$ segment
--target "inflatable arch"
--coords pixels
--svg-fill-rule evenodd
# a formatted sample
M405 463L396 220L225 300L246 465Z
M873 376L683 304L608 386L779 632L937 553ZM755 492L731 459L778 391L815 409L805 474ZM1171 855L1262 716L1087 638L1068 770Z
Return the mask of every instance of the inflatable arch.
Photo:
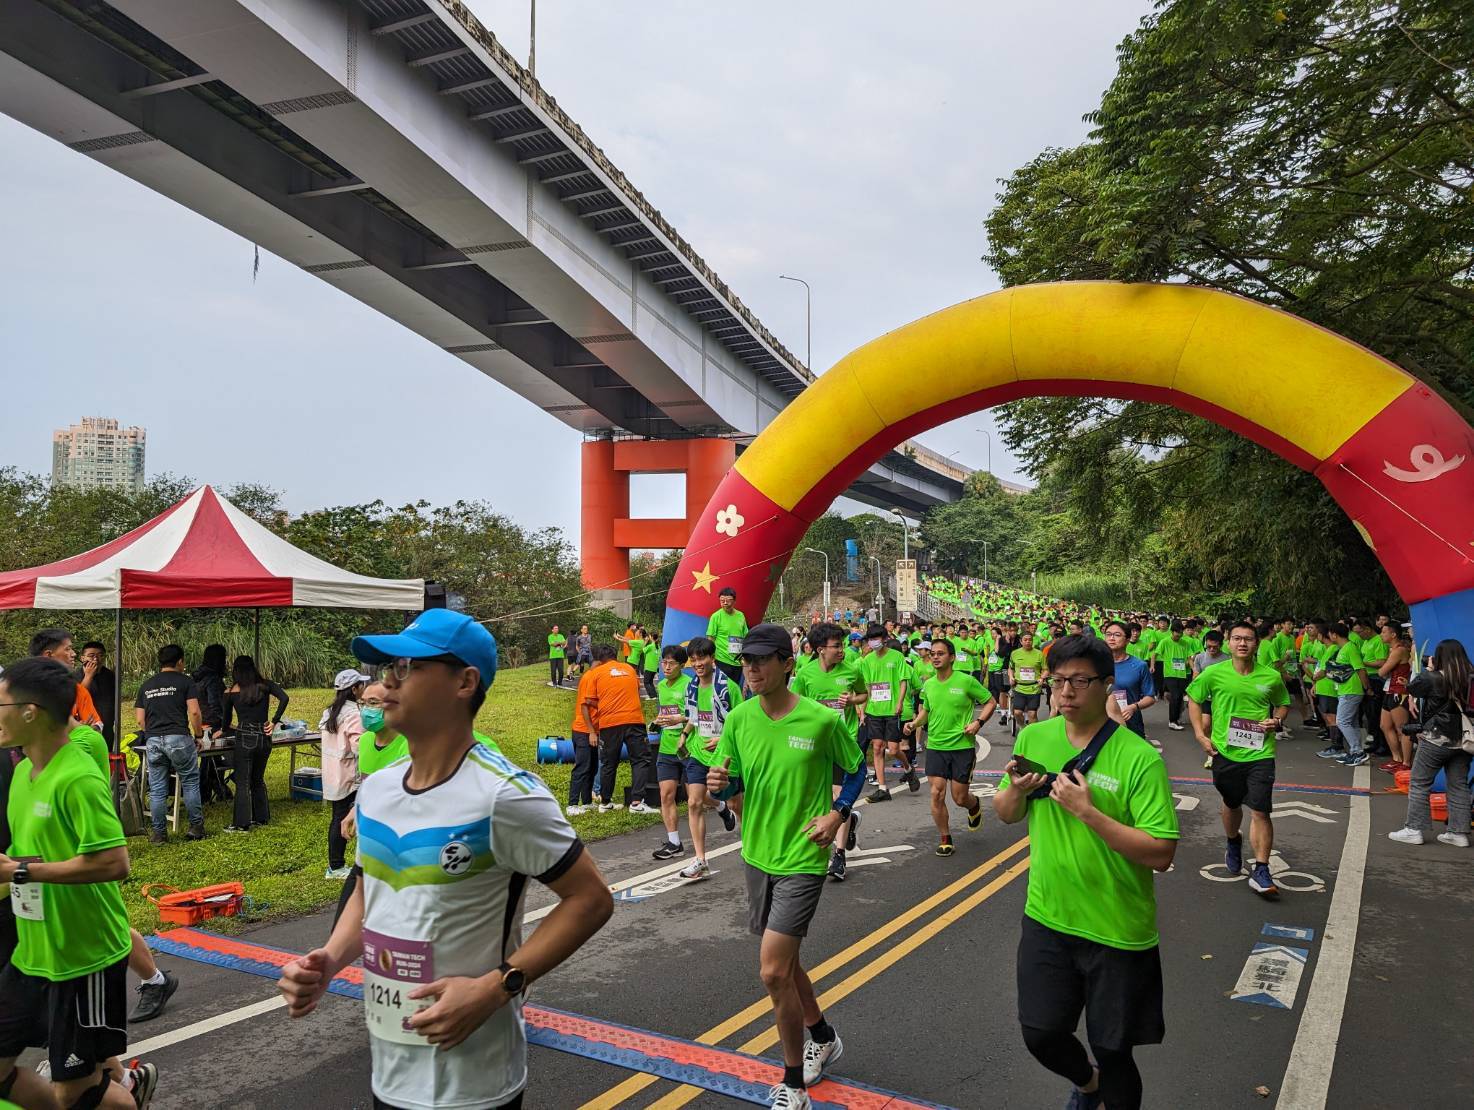
M1023 397L1043 395L1107 396L1175 405L1242 434L1318 477L1373 548L1411 610L1420 645L1455 635L1474 648L1474 431L1441 397L1393 364L1352 342L1284 312L1229 294L1188 286L1083 282L1014 287L956 305L883 336L846 356L796 399L759 435L723 479L692 533L668 595L663 639L671 644L703 633L723 586L737 589L739 607L750 615L763 613L783 569L811 523L869 466L906 438L966 414Z

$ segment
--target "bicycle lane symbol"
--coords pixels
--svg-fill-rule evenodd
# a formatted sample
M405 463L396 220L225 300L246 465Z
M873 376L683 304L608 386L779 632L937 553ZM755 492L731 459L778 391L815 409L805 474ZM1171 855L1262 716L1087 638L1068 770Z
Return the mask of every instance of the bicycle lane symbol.
M1287 860L1276 850L1272 850L1269 862L1270 873L1278 887L1284 890L1301 893L1323 893L1326 889L1325 880L1320 876L1292 869ZM1221 861L1201 868L1199 873L1202 877L1211 881L1226 883L1244 881L1248 878L1245 873L1231 874Z

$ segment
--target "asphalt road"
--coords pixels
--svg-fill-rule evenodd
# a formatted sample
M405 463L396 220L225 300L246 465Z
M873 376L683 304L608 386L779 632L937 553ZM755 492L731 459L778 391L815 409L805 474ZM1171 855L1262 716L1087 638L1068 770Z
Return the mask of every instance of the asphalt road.
M1474 1078L1454 1061L1474 1020L1474 1002L1463 985L1463 952L1474 905L1470 852L1433 844L1417 849L1388 842L1385 833L1402 825L1406 797L1355 791L1390 786L1389 776L1320 761L1308 736L1280 743L1276 821L1280 899L1266 903L1224 872L1217 799L1189 734L1168 732L1160 709L1148 713L1174 779L1183 834L1174 869L1157 880L1168 1030L1165 1044L1138 1050L1149 1107L1280 1107L1285 1108L1474 1105ZM1014 957L1028 874L1024 829L990 820L975 834L954 821L955 856L938 859L924 791L862 809L861 854L848 882L829 886L803 953L828 1016L846 1044L835 1078L904 1096L899 1102L855 1088L814 1092L828 1105L881 1106L915 1100L961 1108L1062 1106L1069 1088L1028 1056L1016 1027ZM739 1101L588 1056L654 1043L638 1031L776 1059L779 1052L757 971L735 838L717 830L709 882L672 887L669 866L649 858L659 833L643 832L595 844L592 851L618 893L615 917L589 945L533 991L531 1005L596 1019L596 1027L567 1017L563 1049L532 1047L529 1107L733 1107ZM270 978L170 955L161 958L184 982L164 1018L139 1028L134 1050L161 1067L159 1109L218 1107L331 1110L370 1106L366 1041L358 1000L329 996L315 1016L293 1023L274 1005ZM330 922L324 914L253 930L240 941L296 952L321 943ZM1251 959L1271 989L1272 1005L1233 997ZM981 769L1001 770L1010 748L1009 731L990 725ZM750 1082L769 1074L760 1065L725 1057ZM983 774L973 789L986 796L997 778ZM529 898L532 911L548 903L540 887ZM676 1057L702 1050L682 1044Z

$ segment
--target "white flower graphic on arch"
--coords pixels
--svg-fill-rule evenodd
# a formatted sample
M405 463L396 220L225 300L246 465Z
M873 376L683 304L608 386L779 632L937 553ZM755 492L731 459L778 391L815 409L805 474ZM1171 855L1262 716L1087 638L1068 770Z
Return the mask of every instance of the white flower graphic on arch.
M716 517L715 530L719 533L735 538L745 523L745 518L739 513L735 504L730 504L726 509L718 510Z

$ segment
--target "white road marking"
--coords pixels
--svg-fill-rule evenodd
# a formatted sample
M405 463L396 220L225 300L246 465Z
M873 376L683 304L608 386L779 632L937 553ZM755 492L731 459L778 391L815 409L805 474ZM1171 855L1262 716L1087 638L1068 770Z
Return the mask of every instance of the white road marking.
M1189 812L1194 810L1200 805L1200 799L1195 796L1178 793L1174 793L1175 805L1176 810L1180 812Z
M285 999L277 995L270 998L225 1012L140 1042L130 1043L126 1055L130 1057L141 1057L173 1045L274 1010L284 1007Z
M1230 996L1234 1000L1260 1004L1282 1009L1293 1009L1307 958L1309 949L1261 941L1256 943Z
M873 865L889 863L893 861L888 857L881 856L877 857L872 856L862 859L851 860L847 861L847 868L850 869Z
M1276 1106L1278 1110L1325 1110L1355 953L1370 830L1370 799L1365 793L1351 797L1347 832L1317 963ZM1365 764L1355 769L1353 787L1369 789L1370 771Z
M1289 801L1276 804L1273 815L1275 819L1296 817L1323 824L1335 823L1335 815L1340 811L1300 801Z

